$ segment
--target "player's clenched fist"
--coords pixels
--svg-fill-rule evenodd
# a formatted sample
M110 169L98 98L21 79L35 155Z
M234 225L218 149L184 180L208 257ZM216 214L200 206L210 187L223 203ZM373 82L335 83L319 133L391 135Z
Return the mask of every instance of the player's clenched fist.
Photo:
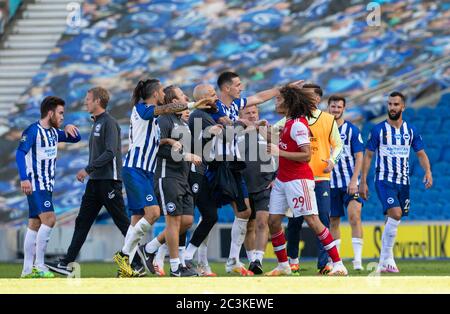
M32 193L32 186L30 181L28 180L23 180L25 181L21 181L21 189L23 193L27 195L31 195Z
M271 143L267 145L267 153L273 156L279 156L279 147L276 145Z
M359 193L361 197L365 200L369 199L368 198L368 187L367 183L363 182L361 182L359 188Z

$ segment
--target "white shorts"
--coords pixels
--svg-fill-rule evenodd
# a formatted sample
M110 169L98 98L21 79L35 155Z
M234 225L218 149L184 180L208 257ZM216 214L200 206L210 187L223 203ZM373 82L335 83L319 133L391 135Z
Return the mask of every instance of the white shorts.
M314 180L301 179L285 182L276 179L270 195L269 213L272 214L286 215L289 208L291 209L294 217L313 215L318 215L318 209L314 190L315 186Z

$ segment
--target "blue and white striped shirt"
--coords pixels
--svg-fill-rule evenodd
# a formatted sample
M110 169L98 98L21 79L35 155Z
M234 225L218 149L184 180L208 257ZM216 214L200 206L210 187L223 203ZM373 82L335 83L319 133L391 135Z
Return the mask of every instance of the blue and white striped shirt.
M210 153L210 158L222 158L226 159L226 156L231 156L240 159L240 154L238 146L238 140L235 134L232 140L227 142L223 140L223 136L228 133L223 131L222 136L216 137L213 140L213 148ZM229 107L225 105L222 101L219 100L215 103L217 104L218 112L211 115L216 123L218 122L220 118L226 116L233 122L237 121L239 118L239 111L245 108L247 104L247 98L238 98L233 100Z
M18 149L22 155L17 160L18 169L21 180L30 180L31 182L33 191L46 191L53 192L55 181L55 172L57 153L58 149L57 144L60 142L78 142L81 138L79 134L74 138L66 135L64 131L53 127L47 129L41 126L39 121L29 126L23 133ZM25 163L23 164L23 155L25 158Z
M154 106L143 103L139 103L133 107L133 108L130 120L129 143L129 149L124 162L124 167L140 168L142 170L154 173L157 161L156 156L159 147L160 137L160 131L157 120L154 114Z
M216 122L222 117L227 115L230 119L230 120L234 122L238 120L239 116L239 111L245 108L247 104L247 98L238 98L233 100L229 107L225 105L222 101L218 100L216 103L218 109L217 113L212 114L212 116Z
M404 121L399 129L390 126L387 121L383 121L374 127L370 133L366 148L371 151L376 153L376 173L375 180L382 181L386 181L400 185L409 185L409 163L410 147L416 152L424 149L424 145L421 137L415 128Z
M362 138L359 130L356 126L346 120L339 128L341 139L343 143L343 151L341 157L339 161L335 166L333 170L330 183L332 188L346 188L350 182L354 172L355 162L355 154L364 151L364 146Z

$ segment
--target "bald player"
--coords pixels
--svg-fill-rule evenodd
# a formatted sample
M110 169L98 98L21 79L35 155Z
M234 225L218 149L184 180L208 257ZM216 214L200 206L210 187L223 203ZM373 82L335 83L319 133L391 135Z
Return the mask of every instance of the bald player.
M199 261L197 269L200 276L215 276L208 264L207 255L207 245L208 235L218 219L216 202L213 198L213 192L210 188L210 184L205 174L208 168L208 164L204 158L205 154L209 156L208 148L208 144L214 137L222 132L223 126L215 122L211 115L217 111L216 107L209 109L197 109L192 112L189 117L189 127L193 136L194 150L197 154L203 156L202 164L191 168L189 179L189 183L194 196L194 202L201 214L201 220L194 232L184 255L185 264L193 266L193 258L198 249L198 259ZM207 98L217 99L216 91L212 85L206 84L202 84L195 87L193 94L195 101ZM201 147L196 147L197 143L201 143ZM202 151L198 152L199 148Z

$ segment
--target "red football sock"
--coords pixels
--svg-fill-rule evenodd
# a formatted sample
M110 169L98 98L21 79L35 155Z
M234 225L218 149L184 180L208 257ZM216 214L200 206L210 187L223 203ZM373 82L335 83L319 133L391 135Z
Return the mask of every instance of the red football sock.
M328 228L325 228L324 230L317 235L319 239L331 258L333 262L337 262L341 261L338 251L334 243L334 240Z
M277 257L279 263L287 262L288 261L286 249L286 240L283 231L281 231L277 233L273 235L272 234L271 240L273 245L274 251Z

